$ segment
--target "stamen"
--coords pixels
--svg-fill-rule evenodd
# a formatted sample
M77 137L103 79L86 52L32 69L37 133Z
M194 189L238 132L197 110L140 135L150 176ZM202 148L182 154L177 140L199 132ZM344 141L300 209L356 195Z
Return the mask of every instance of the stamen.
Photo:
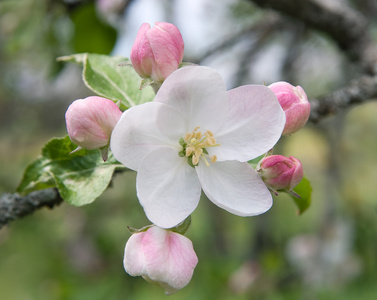
M196 150L194 146L190 146L186 148L186 156L190 156L194 151L195 153L195 149Z
M212 131L208 130L204 133L197 130L201 127L196 126L191 133L186 133L182 139L181 137L180 143L183 149L179 153L180 156L184 156L188 157L189 164L193 167L197 166L201 156L207 167L211 166L207 160L207 156L212 164L218 160L216 155L209 156L209 155L206 149L208 147L212 147L219 146L219 144L216 144L216 140L213 135Z
M195 151L195 155L198 156L199 156L203 153L203 149L201 148L197 148Z
M212 137L207 138L207 142L209 146L212 146L216 144L216 142L215 138L211 136Z
M191 134L187 133L186 133L184 137L185 142L186 141L190 140L191 136Z
M199 162L199 156L193 155L192 157L192 161L193 165L197 165Z
M195 133L195 137L197 140L201 140L202 136L202 133L201 132L197 132Z
M202 153L202 156L207 167L211 166L210 165L206 159L206 158Z

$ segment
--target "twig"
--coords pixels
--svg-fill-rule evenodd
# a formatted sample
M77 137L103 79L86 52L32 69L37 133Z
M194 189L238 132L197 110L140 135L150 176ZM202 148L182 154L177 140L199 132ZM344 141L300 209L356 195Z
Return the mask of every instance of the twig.
M352 81L346 86L322 97L317 99L311 99L311 109L310 122L317 123L324 118L338 113L354 105L362 103L377 98L377 76L366 76L366 75Z
M192 62L200 64L204 59L214 54L219 51L223 51L227 49L232 47L245 37L252 35L265 37L267 31L269 32L273 29L279 28L284 25L281 18L276 13L272 13L266 15L264 19L248 27L244 28L238 33L234 33L230 36L225 38L221 43L215 45L199 56L195 58Z
M33 192L25 196L21 196L18 194L3 194L0 198L0 228L14 220L21 218L32 213L36 210L43 207L53 208L54 206L58 205L63 201L57 190L58 189L50 188L42 190Z
M377 73L377 46L374 42L369 31L368 21L362 14L348 6L342 1L312 0L304 0L300 1L294 0L249 0L264 8L271 8L282 13L301 21L306 25L314 29L319 30L328 35L337 43L339 47L347 53L350 59L358 64L368 73L373 75Z

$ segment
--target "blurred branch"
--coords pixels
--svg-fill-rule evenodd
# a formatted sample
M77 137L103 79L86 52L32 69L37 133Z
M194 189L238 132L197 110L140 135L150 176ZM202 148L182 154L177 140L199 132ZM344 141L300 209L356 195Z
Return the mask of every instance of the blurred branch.
M311 110L310 121L316 123L325 117L336 114L341 111L353 105L362 103L377 97L377 76L367 76L365 75L352 81L346 86L336 91L319 98L310 100L311 104Z
M4 194L0 196L0 228L10 223L10 222L23 217L32 213L36 210L43 207L53 208L54 206L58 205L63 201L58 192L57 189L51 188L33 192L25 196L21 196L17 194Z
M249 29L249 33L256 33L257 38L253 45L247 49L248 50L241 54L238 63L238 71L235 75L235 86L242 85L248 71L250 65L256 58L256 56L261 50L268 42L271 36L271 33L278 28L282 28L286 25L283 21L278 15L274 14L270 14L262 21L257 23L257 25Z
M244 38L250 35L258 37L264 40L269 33L276 29L280 28L285 25L280 16L274 13L269 14L262 20L253 24L250 26L243 29L239 32L233 34L227 38L226 38L220 43L214 46L205 52L199 57L189 60L199 64L206 58L214 54L219 51L223 51L227 49L232 47Z
M368 27L369 21L366 17L346 4L345 1L337 0L330 1L324 0L249 0L264 8L270 8L294 18L302 22L309 27L320 31L330 36L344 52L348 55L349 59L359 65L364 74L350 82L347 86L322 97L311 100L312 106L312 110L310 118L311 122L317 122L327 116L335 114L354 104L359 104L377 97L377 45L373 40Z
M325 0L304 0L300 1L294 0L249 0L264 8L271 8L282 13L301 21L306 25L327 34L337 43L340 48L346 52L351 60L359 64L368 73L373 74L377 74L377 46L370 35L367 18L357 11L348 6L344 1L336 0L329 1Z

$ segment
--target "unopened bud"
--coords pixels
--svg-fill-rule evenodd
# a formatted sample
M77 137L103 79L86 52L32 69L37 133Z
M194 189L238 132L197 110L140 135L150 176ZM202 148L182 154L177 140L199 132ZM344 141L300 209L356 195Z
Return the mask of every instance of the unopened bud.
M130 58L135 71L143 78L150 78L156 83L161 83L173 72L178 69L179 66L182 62L184 50L184 43L180 32L177 27L172 24L163 22L156 22L153 28L147 23L142 24L139 30L135 41L132 48Z
M193 248L192 242L184 236L173 231L160 228L161 227L153 226L147 230L139 233L134 233L127 242L124 255L124 267L126 272L132 276L141 276L149 282L157 283L164 288L166 294L173 294L187 285L190 281L194 270L198 262L198 259Z
M291 156L288 158L281 155L273 155L265 157L261 160L259 172L263 180L272 190L276 191L280 190L287 191L292 191L295 186L302 180L303 176L303 170L301 162L297 159Z
M97 149L108 146L111 134L114 127L120 118L122 113L116 104L111 100L95 96L91 96L84 99L79 99L75 101L69 106L65 115L66 123L68 134L71 140L80 147L88 150Z
M269 87L276 95L280 104L286 115L286 122L285 127L283 131L283 135L287 135L295 133L305 125L309 117L310 113L310 104L308 101L307 95L301 86L294 86L289 83L281 81L281 82L272 83Z

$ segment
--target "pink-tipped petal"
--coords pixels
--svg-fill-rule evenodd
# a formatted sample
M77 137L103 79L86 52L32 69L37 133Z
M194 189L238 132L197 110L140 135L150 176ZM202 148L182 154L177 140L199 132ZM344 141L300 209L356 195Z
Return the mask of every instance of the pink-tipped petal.
M224 120L223 129L215 135L216 141L221 146L208 149L208 151L211 155L216 154L218 161L232 160L247 161L265 153L275 145L281 136L285 122L285 116L273 92L265 86L259 85L249 85L239 87L228 92L229 106L228 118Z
M177 154L179 150L179 139L184 129L180 113L173 108L161 103L150 102L137 106L133 107L124 112L121 118L112 133L110 146L115 158L129 168L137 171L139 166L145 156L154 150L161 147L175 147Z
M217 162L212 164L208 167L204 164L200 164L196 168L203 191L211 201L220 207L234 214L241 216L252 216L261 214L269 210L272 205L272 199L271 194L259 176L249 164L236 161L226 161L224 162Z
M134 276L138 276L142 275L147 274L146 261L144 254L143 244L143 240L145 236L146 232L140 232L142 233L132 234L128 241L127 241L124 254L124 258L123 262L124 268L129 275Z
M226 91L224 82L218 72L207 67L196 66L194 67L190 66L179 69L169 76L164 82L156 96L155 101L167 104L179 110L184 118L187 130L184 134L192 131L195 127L199 126L201 131L211 130L214 133L222 127L229 109Z
M137 233L132 236L127 243L125 248L124 265L126 271L132 276L141 276L148 281L156 283L164 288L166 294L173 294L187 285L190 281L194 270L198 262L198 259L193 248L192 242L187 238L177 233L154 226L145 232Z

